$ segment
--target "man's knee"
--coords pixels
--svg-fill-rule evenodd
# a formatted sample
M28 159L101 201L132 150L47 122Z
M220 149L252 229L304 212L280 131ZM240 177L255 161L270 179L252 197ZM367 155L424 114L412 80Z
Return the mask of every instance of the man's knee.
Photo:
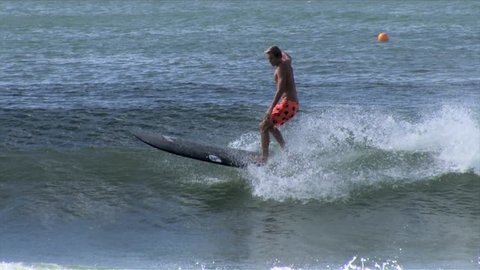
M263 120L260 124L259 126L260 130L260 132L264 133L270 131L273 127L273 123L271 121L267 120Z

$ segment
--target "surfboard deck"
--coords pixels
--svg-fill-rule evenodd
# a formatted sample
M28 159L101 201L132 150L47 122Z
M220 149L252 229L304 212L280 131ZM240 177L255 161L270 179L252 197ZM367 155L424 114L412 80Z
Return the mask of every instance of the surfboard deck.
M133 133L136 138L145 143L160 150L184 157L209 162L215 164L241 168L256 163L255 158L260 153L238 149L208 145L203 144L171 136L168 136L150 132L142 131L135 131Z

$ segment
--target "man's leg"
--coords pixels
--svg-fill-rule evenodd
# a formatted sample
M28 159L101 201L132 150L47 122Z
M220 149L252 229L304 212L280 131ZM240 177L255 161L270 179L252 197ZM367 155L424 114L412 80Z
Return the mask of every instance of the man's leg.
M272 129L271 127L270 131L274 137L281 147L283 150L285 147L285 142L281 133L280 132L277 127L272 126Z
M270 137L269 134L270 131L273 127L273 123L269 120L265 120L260 123L261 145L262 143L262 162L266 162L268 160L269 152Z

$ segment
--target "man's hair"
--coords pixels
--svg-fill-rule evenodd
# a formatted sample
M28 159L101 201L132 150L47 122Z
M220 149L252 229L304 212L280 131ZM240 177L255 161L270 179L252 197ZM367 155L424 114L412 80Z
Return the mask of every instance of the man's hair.
M272 54L273 56L277 58L281 58L282 56L282 52L278 46L273 46L269 48L264 52L267 54Z

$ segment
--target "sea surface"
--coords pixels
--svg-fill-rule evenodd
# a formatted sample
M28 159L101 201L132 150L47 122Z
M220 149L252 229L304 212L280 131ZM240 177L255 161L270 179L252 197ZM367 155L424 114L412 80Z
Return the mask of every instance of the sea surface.
M0 9L0 269L404 269L480 269L480 1L281 1L31 0L1 0ZM266 166L241 169L218 166L161 152L137 141L131 132L145 130L219 146L260 151L258 125L275 92L273 69L262 52L271 45L278 45L292 56L301 109L295 119L281 128L289 149L284 153L274 141L271 146L272 157ZM388 32L391 41L380 44L376 39L379 32Z

